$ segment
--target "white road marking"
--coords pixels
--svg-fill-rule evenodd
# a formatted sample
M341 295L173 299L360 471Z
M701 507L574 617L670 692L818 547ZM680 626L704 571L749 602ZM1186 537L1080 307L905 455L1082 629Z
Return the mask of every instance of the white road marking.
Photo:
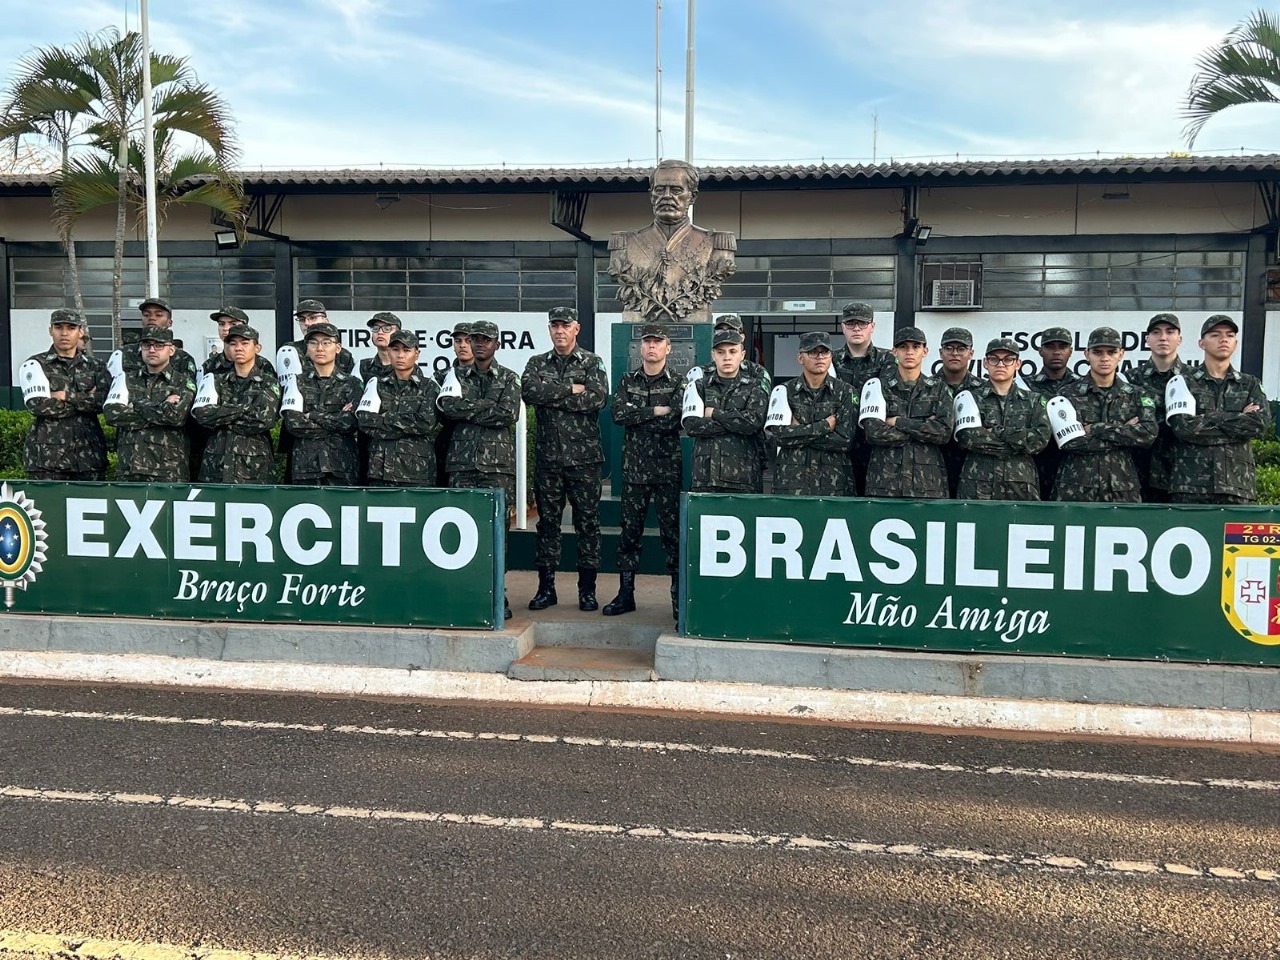
M466 731L354 725L305 724L202 717L186 717L86 711L68 711L0 706L0 716L197 726L234 729L434 739L476 742L525 743L653 752L768 759L921 772L932 772L1039 779L1092 781L1166 787L1254 790L1280 792L1280 781L1215 778L1185 779L1150 775L1092 771L994 766L985 767L806 753L720 745L504 732Z
M793 850L821 850L922 860L988 863L1066 871L1136 875L1156 875L1280 884L1280 875L1274 871L1122 859L1084 859L1043 854L1011 854L904 843L888 844L855 839L783 834L760 834L730 830L691 830L653 825L634 825L555 820L538 817L506 817L487 814L329 806L212 797L158 796L113 792L72 791L11 785L0 788L0 798L41 802L73 803L189 809L225 813L450 824L492 829L613 836L719 846L775 848Z
M282 954L254 951L250 952L205 946L184 946L171 943L117 940L12 929L0 929L0 957L33 957L63 960L327 960L319 955Z

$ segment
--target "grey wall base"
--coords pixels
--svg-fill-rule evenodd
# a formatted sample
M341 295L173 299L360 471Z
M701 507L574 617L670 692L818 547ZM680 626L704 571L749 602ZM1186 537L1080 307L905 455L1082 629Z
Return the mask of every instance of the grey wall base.
M736 682L817 688L957 696L1216 709L1280 711L1280 672L1279 668L1018 656L964 655L714 641L663 634L655 646L655 671L661 680Z
M0 651L75 652L98 654L139 654L243 662L289 662L465 672L506 673L512 662L526 655L534 646L532 625L517 631L452 631L408 628L227 623L2 614L0 618Z

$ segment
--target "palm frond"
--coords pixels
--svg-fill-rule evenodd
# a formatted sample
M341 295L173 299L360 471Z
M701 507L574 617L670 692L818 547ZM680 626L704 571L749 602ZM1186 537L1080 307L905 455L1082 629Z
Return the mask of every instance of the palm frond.
M1219 45L1203 53L1198 59L1183 113L1189 122L1183 132L1189 146L1193 146L1204 125L1216 114L1230 107L1253 103L1280 103L1280 19L1260 9L1234 28Z

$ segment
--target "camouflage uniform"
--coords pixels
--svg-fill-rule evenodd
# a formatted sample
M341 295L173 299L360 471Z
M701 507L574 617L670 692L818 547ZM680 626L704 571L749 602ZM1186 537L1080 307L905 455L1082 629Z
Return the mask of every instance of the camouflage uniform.
M959 481L966 456L966 452L953 437L943 448L943 456L947 473L949 497L957 498ZM986 384L984 380L967 372L960 384L952 385L940 376L939 379L947 389L953 401L961 392L968 390L975 394Z
M572 518L577 540L577 568L595 571L600 565L599 503L601 492L600 466L604 461L598 412L607 404L609 389L603 363L597 355L578 347L564 357L553 350L530 358L521 379L521 392L525 403L536 409L535 468L535 497L539 514L535 566L553 572L559 565L561 546L561 523L566 497L572 507ZM574 384L585 385L585 391L575 395L571 389Z
M35 416L25 440L23 462L28 478L36 480L100 480L104 478L107 464L106 439L97 418L110 387L111 379L103 362L78 351L73 358L61 358L51 347L47 352L34 355L30 359L39 363L49 381L51 393L66 390L66 399L41 398L28 401L26 406Z
M1178 358L1168 371L1159 372L1149 360L1127 374L1129 382L1146 390L1155 404L1155 417L1160 430L1156 442L1149 450L1134 450L1134 458L1143 486L1143 499L1149 502L1167 502L1176 452L1177 440L1170 425L1165 422L1165 390L1170 379L1175 375L1189 377L1193 369Z
M713 409L712 417L694 417L683 420L685 433L694 439L692 481L692 489L696 492L761 493L762 473L759 450L768 404L768 393L759 381L745 379L740 375L726 380L717 374L697 381L696 388L705 406Z
M954 419L953 402L948 391L940 379L921 374L914 382L902 381L896 371L881 378L886 405L886 417L898 417L896 424L890 427L882 420L868 419L862 423L871 450L865 495L875 497L926 498L946 499L947 495L947 478L942 448L951 437Z
M1060 394L1072 402L1081 424L1089 427L1089 432L1070 441L1063 447L1054 489L1054 498L1064 501L1105 502L1141 502L1141 486L1132 454L1132 449L1148 447L1155 441L1158 431L1153 402L1143 389L1117 379L1110 388L1100 388L1088 377L1067 386ZM1138 424L1127 423L1136 416Z
M151 374L143 363L141 371L125 371L129 401L128 405L110 404L104 408L105 421L117 428L116 441L118 457L116 479L125 482L150 482L183 483L190 480L189 439L184 427L195 396L195 381L175 367L172 361L158 374ZM169 397L178 397L177 402L169 403Z
M454 428L454 422L447 417L441 417L441 430L437 435L435 443L436 447L439 482L441 486L447 487L452 485L448 476L447 462L452 435ZM449 373L453 372L460 376L467 365L461 364L456 357L450 366L442 370L435 370L431 375L437 386L442 386Z
M312 364L298 375L297 386L303 398L303 411L283 410L282 415L284 428L294 439L290 468L290 482L297 484L352 486L359 482L356 410L362 391L360 381L335 369L330 377L320 377Z
M369 436L368 484L373 486L432 487L438 482L434 439L440 427L435 403L439 390L432 379L423 375L420 369L414 369L408 379L402 381L393 375L377 379L377 391L381 401L381 412L358 411L357 416L360 431Z
M957 498L968 500L1039 501L1040 485L1033 457L1052 442L1052 432L1045 409L1047 401L1044 397L1012 384L1009 395L1001 397L988 381L972 390L983 426L958 431L955 442L966 452L957 490Z
M816 389L809 387L803 376L797 376L786 384L787 400L796 423L767 428L768 440L779 447L774 458L773 493L781 495L825 496L845 496L852 480L849 450L855 428L858 398L849 385L829 371L824 383ZM825 420L833 414L837 419L833 430Z
M1040 453L1035 456L1035 463L1040 482L1040 499L1047 501L1053 499L1053 490L1062 453L1056 443L1051 440ZM1079 382L1081 378L1068 368L1061 379L1050 379L1042 371L1024 380L1028 389L1048 400L1059 394L1063 389L1071 384Z
M1229 367L1223 379L1214 379L1204 366L1198 366L1187 377L1187 384L1196 403L1196 414L1192 416L1174 416L1171 427L1178 440L1170 486L1173 502L1198 503L1252 503L1256 498L1255 463L1250 440L1272 437L1273 427L1270 404L1257 378ZM1260 411L1252 413L1241 412L1250 404L1259 404Z
M617 553L617 564L620 571L638 570L644 526L650 501L654 502L668 574L678 572L680 527L679 508L682 477L682 456L679 434L684 381L667 364L659 374L650 377L640 368L623 374L614 393L612 413L614 422L625 428L623 444L621 537ZM671 407L666 415L654 416L654 407Z
M372 356L362 359L359 363L359 374L361 381L366 383L371 379L392 375L394 371L391 365L381 362L376 353ZM441 378L437 376L435 381L439 383Z
M847 346L835 352L832 363L832 369L838 378L853 388L855 400L859 400L866 382L873 377L883 376L896 370L896 360L890 350L872 345L863 357L852 357ZM855 423L855 431L849 450L851 464L852 480L848 494L861 496L865 494L867 473L871 451L862 425Z
M199 482L269 484L275 480L274 456L270 434L278 416L281 392L278 381L258 357L248 376L242 377L233 372L215 375L218 405L192 408L191 418L213 431L204 453L199 476Z
M512 510L516 509L515 492L516 457L514 428L519 414L520 396L520 379L514 372L494 361L486 373L471 365L456 368L462 393L461 397L441 397L438 402L445 424L452 429L445 465L449 488L503 489L506 500L506 529L510 528Z

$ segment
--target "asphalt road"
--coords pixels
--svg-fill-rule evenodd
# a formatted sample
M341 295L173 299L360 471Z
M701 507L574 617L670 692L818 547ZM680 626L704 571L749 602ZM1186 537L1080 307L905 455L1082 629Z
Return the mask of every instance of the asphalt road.
M137 690L0 683L0 957L204 957L213 948L278 955L412 958L728 957L1157 958L1280 958L1280 752L1135 743L1029 740L701 717Z

